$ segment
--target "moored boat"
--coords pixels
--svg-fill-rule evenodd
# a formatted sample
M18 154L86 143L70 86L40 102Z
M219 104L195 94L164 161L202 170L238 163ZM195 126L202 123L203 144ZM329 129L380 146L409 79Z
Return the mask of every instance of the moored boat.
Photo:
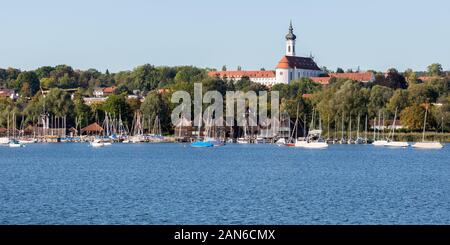
M439 142L418 142L412 145L413 148L424 149L441 149L445 146Z
M24 147L25 146L17 141L18 140L13 139L11 141L10 139L9 146L9 147L14 148Z
M422 142L417 142L411 146L414 148L423 149L442 149L443 147L443 145L439 142L426 142L425 139L426 126L428 110L428 106L426 106L426 109L424 119L423 133L422 138Z
M372 144L372 145L377 146L384 146L389 142L385 140L375 140L377 141L373 141Z
M95 140L91 142L90 141L90 146L94 147L95 148L102 147L106 145L98 139L97 139Z
M383 146L390 147L398 147L405 148L409 146L409 143L407 142L394 141L390 141L388 142Z
M197 148L201 148L214 147L214 146L211 142L207 141L195 141L191 143L191 147Z

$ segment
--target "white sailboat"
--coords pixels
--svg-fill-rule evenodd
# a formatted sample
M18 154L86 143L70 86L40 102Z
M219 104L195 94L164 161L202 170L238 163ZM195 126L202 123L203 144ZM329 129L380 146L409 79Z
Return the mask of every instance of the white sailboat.
M14 148L24 147L24 145L20 143L20 142L15 139L16 125L16 118L14 112L13 114L13 123L12 121L13 127L13 135L12 139L10 139L9 143L9 147Z
M308 136L304 139L306 140L300 141L296 140L295 145L295 147L311 149L323 149L328 148L328 145L321 137L322 132L320 118L319 116L319 129L317 130L311 130L308 132ZM315 128L315 119L314 121L315 115L315 111L313 108L313 114L311 124L311 128Z
M394 140L395 128L396 124L397 108L396 109L394 119L392 127L392 133L391 140L390 140L383 146L390 147L401 148L405 148L409 146L409 144L407 142L397 141Z
M423 134L422 138L422 142L417 142L411 146L414 148L421 149L442 149L443 147L443 145L439 142L425 142L426 123L427 122L428 106L426 109L424 120Z
M95 139L94 141L90 142L90 146L94 147L95 148L101 147L105 146L105 142L104 144L100 139Z
M385 146L388 142L387 140L381 139L380 131L381 119L381 111L379 111L378 124L377 122L377 118L376 116L373 124L374 130L374 140L372 144L374 146ZM375 126L376 122L378 126L378 141L377 138L377 133L376 129L377 127ZM383 125L382 127L384 131L384 114L383 116Z

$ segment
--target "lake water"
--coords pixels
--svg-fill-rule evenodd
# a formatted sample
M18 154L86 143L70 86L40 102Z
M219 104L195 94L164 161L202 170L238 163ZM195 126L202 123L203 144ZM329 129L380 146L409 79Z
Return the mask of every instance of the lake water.
M274 145L228 145L219 148L195 149L183 144L117 144L95 150L86 144L36 144L14 149L0 146L0 224L7 224L450 224L450 148L448 144L443 150L432 151L378 148L362 145L333 145L327 150L310 150L278 147Z

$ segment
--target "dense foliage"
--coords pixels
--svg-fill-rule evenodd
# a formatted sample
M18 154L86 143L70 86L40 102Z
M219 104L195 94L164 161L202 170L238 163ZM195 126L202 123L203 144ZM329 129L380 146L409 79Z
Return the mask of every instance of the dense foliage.
M158 67L146 64L129 71L123 71L115 73L103 72L93 69L83 71L64 65L41 67L32 71L22 71L14 68L0 69L0 88L14 89L20 96L16 101L4 97L0 98L0 127L6 127L8 117L16 116L17 126L22 123L35 124L38 118L44 111L58 117L67 117L68 126L80 127L95 121L103 120L105 112L116 117L120 116L130 127L135 110L139 110L148 118L159 117L164 131L169 132L173 130L170 124L170 111L175 106L170 103L170 96L174 91L184 90L193 95L194 82L203 83L203 92L216 90L223 94L227 91L243 90L264 91L272 90L281 92L281 109L288 112L291 118L295 119L298 107L299 118L310 121L313 108L317 110L324 125L329 123L332 129L341 127L342 118L347 126L351 118L355 124L359 115L362 125L367 114L370 120L381 114L387 119L392 119L397 109L402 124L410 130L420 130L423 125L423 117L425 105L431 105L428 123L428 130L437 130L444 126L445 131L450 131L450 97L449 90L450 76L448 72L444 72L441 65L437 64L430 65L427 72L415 72L409 69L403 73L391 68L387 73L376 73L376 81L370 84L344 79L330 79L330 85L323 87L306 78L287 84L277 84L271 88L252 82L247 78L234 82L206 76L209 70L190 66L172 67ZM117 86L116 92L103 103L85 104L82 97L92 97L95 87ZM127 97L134 94L146 96L143 104L139 99ZM429 76L425 81L419 80L420 76ZM69 89L76 89L76 94L69 94ZM45 98L42 91L46 91ZM338 72L344 72L340 68Z

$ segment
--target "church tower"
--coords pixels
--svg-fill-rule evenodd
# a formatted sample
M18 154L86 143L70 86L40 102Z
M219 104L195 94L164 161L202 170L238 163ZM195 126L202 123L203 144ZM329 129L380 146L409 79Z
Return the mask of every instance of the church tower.
M286 56L295 56L295 45L296 37L293 32L292 22L291 20L289 28L289 32L286 36Z

